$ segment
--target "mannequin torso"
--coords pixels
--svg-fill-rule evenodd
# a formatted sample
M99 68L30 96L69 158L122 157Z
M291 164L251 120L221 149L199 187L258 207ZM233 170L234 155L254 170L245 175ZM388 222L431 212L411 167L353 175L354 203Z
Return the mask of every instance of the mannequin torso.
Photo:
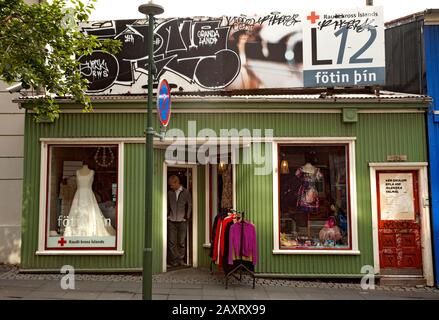
M88 175L88 173L89 175L91 171L88 167L88 165L84 164L81 169L78 170L79 175L84 176Z
M307 163L306 164L302 166L302 171L309 174L313 174L315 173L317 168L312 165L313 164Z

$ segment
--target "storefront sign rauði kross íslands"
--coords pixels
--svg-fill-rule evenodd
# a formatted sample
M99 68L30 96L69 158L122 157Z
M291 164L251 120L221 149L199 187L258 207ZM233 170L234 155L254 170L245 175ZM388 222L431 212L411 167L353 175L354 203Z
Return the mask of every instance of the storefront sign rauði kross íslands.
M381 7L365 7L353 9L342 9L334 11L314 9L283 12L274 11L266 15L252 16L224 16L217 18L206 17L157 19L154 30L154 58L157 70L157 79L166 77L172 88L182 91L234 90L245 89L364 86L384 84L385 69L383 13ZM145 94L147 90L141 87L147 82L147 48L148 20L120 20L92 22L81 25L83 32L103 38L119 39L123 45L121 51L115 55L96 50L92 55L80 57L82 75L90 81L88 94Z

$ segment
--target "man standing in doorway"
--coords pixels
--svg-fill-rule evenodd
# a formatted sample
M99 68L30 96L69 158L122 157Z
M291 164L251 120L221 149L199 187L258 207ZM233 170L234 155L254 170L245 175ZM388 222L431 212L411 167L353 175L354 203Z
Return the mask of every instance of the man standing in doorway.
M191 219L192 207L192 202L190 192L180 184L180 180L177 176L173 175L169 178L168 182L171 189L168 193L168 214L167 218L168 246L169 257L168 258L168 263L173 267L186 265L184 260L186 249L186 243L187 221Z

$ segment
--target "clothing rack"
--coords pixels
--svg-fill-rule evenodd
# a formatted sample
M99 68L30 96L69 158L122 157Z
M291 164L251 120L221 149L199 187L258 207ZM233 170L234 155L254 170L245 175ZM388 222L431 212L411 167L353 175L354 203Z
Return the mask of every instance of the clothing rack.
M244 232L244 219L245 213L244 211L240 212L235 210L232 210L240 216L241 232L240 237L241 235L240 248L240 257L239 264L229 272L225 275L225 289L228 289L228 281L231 276L240 281L242 280L242 274L243 270L249 274L253 279L253 289L255 289L255 276L254 272L249 269L248 267L243 264L243 254ZM234 274L239 271L239 278Z

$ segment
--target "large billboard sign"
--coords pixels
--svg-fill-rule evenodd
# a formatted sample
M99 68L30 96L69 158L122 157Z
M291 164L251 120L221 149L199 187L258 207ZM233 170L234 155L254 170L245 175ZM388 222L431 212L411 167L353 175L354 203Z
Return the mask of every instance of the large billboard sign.
M157 19L154 29L154 59L157 71L157 79L164 76L174 90L194 92L198 91L314 87L346 87L384 84L384 27L382 9L377 7L366 7L354 9L331 11L317 9L293 12L278 12L257 16L236 16ZM87 23L81 26L84 32L103 38L119 39L123 44L121 52L115 55L99 51L87 56L80 57L82 74L89 80L89 94L133 94L146 93L146 89L141 87L147 83L147 48L148 20L113 20Z

